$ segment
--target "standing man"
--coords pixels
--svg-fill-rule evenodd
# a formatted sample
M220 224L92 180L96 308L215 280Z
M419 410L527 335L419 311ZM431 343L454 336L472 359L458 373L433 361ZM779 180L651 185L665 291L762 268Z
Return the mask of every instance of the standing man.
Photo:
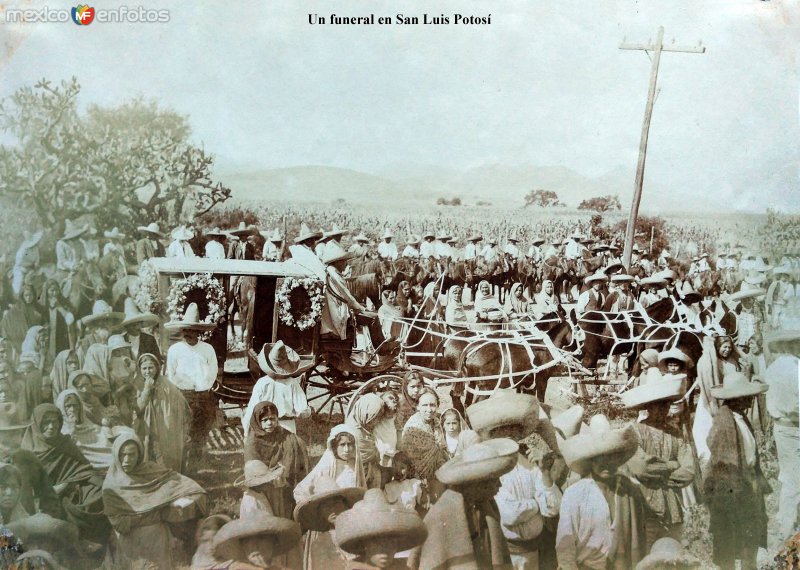
M225 232L216 227L206 233L208 240L205 246L205 257L211 259L225 259L225 248L222 242L226 236Z
M392 243L392 240L394 236L390 229L386 228L382 237L382 241L377 248L379 256L382 260L388 260L393 261L397 259L398 255L396 244Z
M155 257L165 257L165 251L164 247L159 240L164 239L164 234L160 232L158 224L153 222L146 226L140 226L136 228L145 236L136 242L136 250L137 264L141 264L146 260Z
M174 229L171 235L173 242L167 247L166 257L185 258L196 257L188 241L194 237L194 233L185 226L181 226Z
M119 327L124 330L123 337L131 346L130 348L133 360L137 361L140 355L145 354L151 354L157 357L161 363L162 356L155 337L141 330L145 327L150 327L158 323L158 317L151 313L141 313L132 298L126 298L124 304L124 320L120 323Z
M265 261L275 262L280 261L281 253L281 248L283 240L278 229L276 228L271 235L265 241L262 253L262 259ZM266 232L262 233L266 239Z
M605 274L599 272L585 278L585 283L589 288L580 294L578 298L575 310L579 316L588 311L603 311L605 299L601 291L608 278Z
M179 333L182 339L170 347L167 354L167 376L170 382L180 389L191 410L191 423L189 433L190 440L185 465L195 468L200 464L208 433L216 418L217 402L211 393L211 389L217 377L218 365L216 354L211 345L199 339L200 334L214 329L215 325L200 322L198 306L194 303L189 303L181 320L168 322L164 329Z

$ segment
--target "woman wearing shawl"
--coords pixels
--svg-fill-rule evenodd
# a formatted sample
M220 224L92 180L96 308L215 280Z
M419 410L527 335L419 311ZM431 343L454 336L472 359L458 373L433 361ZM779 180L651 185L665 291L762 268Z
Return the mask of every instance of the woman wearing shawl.
M70 387L69 382L69 375L76 370L80 369L80 360L77 352L71 349L59 352L54 361L50 374L50 390L53 398L57 397L62 391Z
M415 311L413 301L413 289L408 281L404 280L399 283L395 303L399 308L403 317L412 317Z
M408 373L403 377L402 386L402 390L399 396L399 401L397 413L395 417L395 424L398 431L402 431L407 421L417 412L417 402L425 387L423 377L417 372L413 371Z
M393 457L397 454L398 442L398 430L396 424L396 420L399 403L399 397L396 391L392 390L388 390L379 394L383 402L384 407L379 419L375 423L372 431L378 451L380 455L380 465L386 467L392 466Z
M137 360L139 374L135 380L137 391L137 407L140 411L143 421L145 459L159 463L170 469L180 472L182 468L190 418L189 406L180 390L160 374L161 363L155 355L147 353L141 355Z
M438 396L432 389L425 389L419 398L416 412L405 425L402 432L401 448L411 460L416 474L421 479L429 482L433 481L436 470L449 460L445 437L442 429L437 411L439 404Z
M47 354L48 359L51 363L58 353L69 348L74 340L73 324L75 319L62 295L59 285L55 280L50 280L45 283L40 301L43 313L44 323L48 328L50 333Z
M378 310L378 316L382 329L385 338L393 337L398 338L402 331L403 324L400 320L404 315L396 303L396 296L394 292L390 290L385 290L381 292L381 306Z
M308 455L304 442L296 435L279 425L277 408L272 402L266 401L257 403L250 421L250 428L244 443L244 462L256 460L263 462L271 471L282 467L282 473L280 477L258 488L267 499L275 516L291 519L295 504L293 493L295 486L306 477L308 470Z
M144 460L144 446L135 434L125 433L115 440L112 450L113 461L102 487L102 499L105 513L109 519L118 539L118 546L114 568L141 568L167 570L174 568L171 557L171 542L172 536L168 523L181 523L201 517L206 513L206 492L192 480L158 464Z
M17 301L8 309L0 322L0 335L7 338L16 346L21 346L27 332L32 327L38 325L42 325L44 320L41 309L36 301L36 295L33 286L29 283L25 283L22 287Z
M444 410L441 415L441 424L445 439L447 450L450 458L463 451L463 446L461 433L468 429L460 412L456 409L452 407Z
M462 303L462 289L459 285L454 285L449 288L447 296L447 303L445 311L445 321L448 325L453 326L462 327L468 325L468 319Z
M64 419L64 423L61 430L63 434L70 436L82 454L91 464L93 468L103 473L108 469L112 461L111 448L108 438L108 434L98 425L90 421L86 416L78 392L70 387L59 394L56 404Z
M491 287L488 281L484 280L479 283L474 304L474 309L479 322L500 323L507 322L508 316L498 301L491 293Z
M46 328L37 325L29 329L21 348L19 363L17 367L17 380L24 384L25 398L29 411L43 401L43 376L50 363L46 362L47 354L48 332Z
M77 391L82 403L86 418L93 423L103 426L106 409L94 392L93 374L85 370L78 370L71 372L68 378L68 385Z
M357 442L361 464L364 470L367 488L382 488L384 483L380 466L380 454L377 447L373 430L383 415L384 403L379 394L371 393L362 396L354 403L345 423L355 428L359 434Z
M541 287L541 291L535 295L535 301L532 310L536 319L540 319L544 316L558 312L559 304L554 289L554 283L550 280L544 280Z
M78 527L83 537L93 541L103 543L108 535L108 523L103 514L101 490L102 480L96 473L89 462L69 436L62 433L63 417L58 408L52 404L41 404L34 409L32 420L23 437L22 448L34 453L47 471L49 480L55 490L62 498L62 504L67 515L67 519Z
M323 478L333 479L339 488L356 487L367 488L364 470L361 463L357 458L360 456L358 447L359 431L350 425L341 424L333 427L328 437L326 449L319 461L309 473L294 489L294 499L298 502L308 499L313 495L316 483Z
M88 347L83 360L83 368L89 375L92 385L92 391L95 396L105 402L109 404L109 393L111 392L109 364L111 356L111 351L106 344L95 343Z
M527 319L534 305L524 295L522 284L518 282L513 284L510 290L510 294L506 297L505 310L511 319Z

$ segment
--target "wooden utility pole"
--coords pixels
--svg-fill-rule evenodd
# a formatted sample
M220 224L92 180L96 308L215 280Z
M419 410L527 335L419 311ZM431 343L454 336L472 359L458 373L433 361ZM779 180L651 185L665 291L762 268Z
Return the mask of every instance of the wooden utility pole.
M622 263L628 271L630 266L636 223L642 192L645 162L650 125L656 92L657 80L660 59L662 51L693 53L705 53L705 47L680 47L672 45L663 46L664 27L659 27L656 42L652 44L621 44L619 48L625 50L639 50L652 53L652 63L649 89L641 135L633 199L626 230Z

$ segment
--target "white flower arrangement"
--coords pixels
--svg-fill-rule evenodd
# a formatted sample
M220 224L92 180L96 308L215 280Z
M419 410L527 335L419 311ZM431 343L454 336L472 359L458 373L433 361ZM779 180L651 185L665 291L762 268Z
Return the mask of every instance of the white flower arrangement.
M289 326L293 326L299 330L306 330L315 326L320 320L325 301L324 292L324 284L319 280L312 278L286 278L276 292L276 303L279 309L279 318L281 322ZM292 300L293 294L300 289L304 290L308 298L308 303L304 302L302 306L293 306Z
M187 294L191 291L199 289L203 291L206 301L207 316L200 322L217 325L225 321L227 302L225 290L219 280L209 273L199 273L190 275L173 283L167 300L167 312L172 320L179 320L184 316L187 300ZM212 332L205 332L203 337L208 338Z
M138 286L135 292L134 301L140 311L146 312L150 312L157 315L162 313L163 307L163 302L159 296L158 291L157 275L155 270L149 261L145 260L139 265L138 274Z

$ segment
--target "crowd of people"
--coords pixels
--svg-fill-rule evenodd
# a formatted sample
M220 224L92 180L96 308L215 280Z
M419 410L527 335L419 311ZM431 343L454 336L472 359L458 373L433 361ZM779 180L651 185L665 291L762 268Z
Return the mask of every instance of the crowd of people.
M770 260L735 244L676 260L667 249L648 251L645 240L636 244L630 267L622 267L620 240L594 240L590 225L492 229L492 234L462 233L462 241L426 220L349 232L357 220L350 216L317 232L304 222L288 237L275 217L266 229L243 223L233 229L176 227L166 236L156 222L138 228L137 237L68 220L55 245L53 268L41 262L42 231L26 233L9 274L12 292L0 317L0 520L4 534L1 559L20 568L175 568L182 548L193 553L191 568L420 568L525 568L600 569L697 568L701 563L682 543L688 508L699 503L709 508L714 562L721 568L756 568L758 548L766 548L768 524L777 522L781 540L797 532L800 497L798 386L800 263L792 250ZM703 340L700 355L677 340L664 350L642 350L635 367L618 370L632 377L618 404L639 417L623 426L601 414L586 418L580 405L561 409L532 395L502 390L459 411L415 371L405 374L401 388L361 394L327 436L323 454L315 464L296 428L312 414L299 380L308 365L283 338L257 348L260 373L242 417L244 440L242 475L231 484L242 491L237 513L222 513L196 479L205 458L205 442L220 409L211 389L219 375L218 356L204 337L218 325L202 321L197 303L189 303L167 321L130 297L96 293L88 304L70 291L87 275L97 275L109 293L143 263L156 257L291 261L326 284L320 334L346 340L352 319L367 327L376 345L399 340L396 324L438 293L428 285L452 263L487 264L528 260L538 272L533 282L455 284L441 293L439 318L454 327L536 320L572 305L579 316L593 310L621 315L645 310L662 299L672 299L687 329ZM379 308L352 294L346 282L354 264L374 259L392 264L406 260L431 267L431 279L384 291ZM557 291L541 270L550 259L580 268L589 258L594 265L572 290ZM760 467L764 448L776 450L780 472L779 510L768 514L764 497L773 492ZM735 328L712 328L699 314L719 300L735 311ZM719 287L694 290L712 272ZM174 335L165 346L160 327ZM407 238L397 246L395 231Z

